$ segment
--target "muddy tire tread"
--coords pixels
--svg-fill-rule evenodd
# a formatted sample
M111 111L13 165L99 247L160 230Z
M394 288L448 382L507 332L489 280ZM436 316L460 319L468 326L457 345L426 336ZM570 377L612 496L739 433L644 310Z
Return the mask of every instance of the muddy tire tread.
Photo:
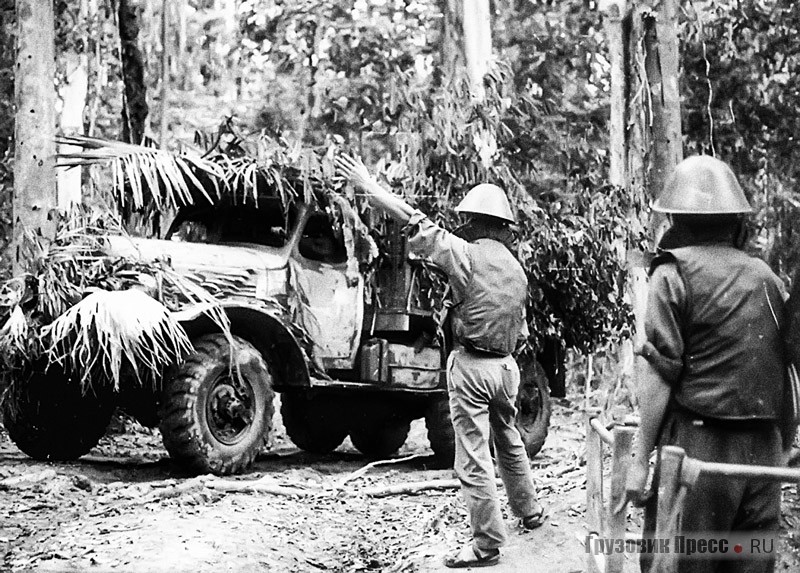
M200 397L199 393L205 377L219 360L227 360L228 344L224 334L204 335L194 342L195 353L188 358L180 367L176 376L165 387L160 428L164 445L171 457L176 459L193 471L200 472L209 472L221 475L241 472L251 465L257 455L268 441L274 412L273 398L274 393L270 385L262 389L266 392L265 430L258 443L251 446L232 459L225 459L214 456L213 447L206 443L192 413ZM251 345L242 339L234 337L237 343L258 353Z

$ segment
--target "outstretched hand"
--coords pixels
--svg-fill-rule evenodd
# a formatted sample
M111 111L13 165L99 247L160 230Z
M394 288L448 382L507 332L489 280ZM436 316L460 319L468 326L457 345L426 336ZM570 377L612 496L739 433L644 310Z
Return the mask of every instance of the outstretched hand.
M355 158L349 155L343 154L335 158L336 173L337 177L348 181L357 188L364 190L374 181L368 170L360 158Z
M335 158L336 174L337 178L346 180L366 195L372 205L404 224L408 222L414 212L413 208L406 203L401 198L386 190L372 177L360 158L357 158L344 154Z

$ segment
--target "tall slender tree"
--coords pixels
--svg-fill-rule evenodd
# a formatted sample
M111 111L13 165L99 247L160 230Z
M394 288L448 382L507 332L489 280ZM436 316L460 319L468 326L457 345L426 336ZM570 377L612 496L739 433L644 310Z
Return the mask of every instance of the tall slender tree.
M681 120L679 82L677 18L678 12L678 0L663 0L658 3L657 10L653 16L646 16L644 20L645 58L645 66L652 96L652 120L651 124L652 156L650 167L649 187L654 197L659 196L671 171L683 157L681 130Z
M471 89L474 96L479 99L483 99L484 95L483 80L488 69L492 56L492 41L491 18L489 4L489 0L462 0L463 6L463 28L464 50L467 75L470 81Z
M75 44L59 54L64 70L64 81L59 87L58 94L62 104L58 124L62 132L69 134L84 133L84 113L87 102L89 82L88 69L89 61L86 44L80 45ZM72 205L81 203L81 169L71 169L69 170L59 170L57 174L58 196L58 205L61 210L68 210ZM79 0L69 5L63 2L59 7L58 16L70 27L84 26L88 18L88 0ZM61 146L61 153L76 149L71 146Z
M443 16L439 49L442 69L445 76L453 78L457 70L464 66L463 35L463 10L464 0L439 0L439 8Z
M133 143L141 143L146 129L146 123L149 110L146 99L146 87L144 75L145 65L138 41L141 26L140 17L141 8L139 0L118 0L117 11L118 23L121 51L122 71L124 82L124 103L122 111L123 127L122 137L125 141Z
M56 119L55 114L55 85L54 11L52 2L37 0L16 0L17 29L18 37L15 82L15 100L16 104L14 186L12 211L14 227L13 246L13 262L15 270L21 270L24 255L21 248L24 232L28 231L41 234L44 238L53 238L56 223L51 211L57 208L56 176L54 167Z

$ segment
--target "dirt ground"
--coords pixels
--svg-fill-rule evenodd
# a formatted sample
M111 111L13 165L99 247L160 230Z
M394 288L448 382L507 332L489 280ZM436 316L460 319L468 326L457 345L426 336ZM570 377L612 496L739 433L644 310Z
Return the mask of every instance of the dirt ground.
M372 468L353 476L368 463L347 441L334 454L313 457L296 449L286 438L278 417L273 447L259 457L251 472L234 479L290 488L296 495L222 491L208 487L210 476L191 478L169 461L158 433L128 420L117 421L91 454L74 463L42 463L29 460L0 431L0 480L21 476L24 480L0 491L0 567L2 571L168 573L256 572L446 571L441 563L443 554L469 540L465 509L456 489L370 498L364 490L374 486L453 478L452 471L432 469L422 421L412 424L412 434L397 457L418 456L409 461ZM583 433L580 413L565 400L555 404L548 442L533 462L536 479L550 516L544 527L527 533L508 515L509 543L495 572L571 573L585 570L585 469L583 465ZM799 571L800 501L795 484L784 488L784 526L779 571ZM630 517L629 532L639 532L640 516L636 512ZM635 558L626 560L626 573L639 572Z

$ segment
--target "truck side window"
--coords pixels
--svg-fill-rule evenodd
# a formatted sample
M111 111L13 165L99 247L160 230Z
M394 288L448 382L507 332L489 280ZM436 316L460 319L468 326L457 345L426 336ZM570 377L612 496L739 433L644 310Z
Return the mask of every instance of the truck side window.
M333 264L346 263L347 255L342 234L335 232L327 215L320 213L314 213L308 220L301 236L298 247L301 256L309 260Z

